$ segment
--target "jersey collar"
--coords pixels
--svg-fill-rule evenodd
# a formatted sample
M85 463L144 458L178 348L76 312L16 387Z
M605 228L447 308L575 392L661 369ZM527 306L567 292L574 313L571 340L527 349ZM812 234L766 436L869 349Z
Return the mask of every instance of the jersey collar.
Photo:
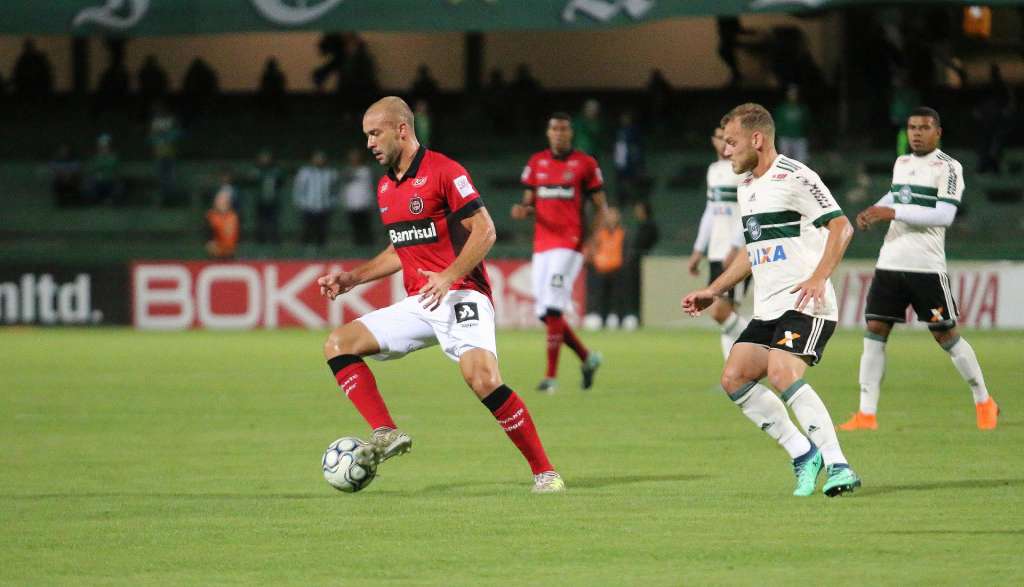
M407 170L401 180L397 179L394 168L389 168L387 172L389 179L397 185L399 185L410 177L416 177L423 158L427 150L422 144L417 151Z
M570 148L565 154L561 155L557 155L553 150L549 148L548 151L553 159L563 161L568 160L575 151L575 148Z

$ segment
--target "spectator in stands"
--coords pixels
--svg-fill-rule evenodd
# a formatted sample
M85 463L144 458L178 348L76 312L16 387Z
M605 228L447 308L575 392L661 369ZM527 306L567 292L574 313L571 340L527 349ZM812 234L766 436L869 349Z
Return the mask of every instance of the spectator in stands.
M130 92L130 75L124 62L125 40L120 38L109 37L105 41L109 57L109 63L107 69L103 71L98 82L93 110L98 113L107 112L120 112L124 106Z
M55 204L59 207L77 206L82 203L81 193L82 175L82 167L81 162L74 154L70 146L62 143L58 148L54 158L49 164L51 175L51 186Z
M30 38L24 41L22 52L16 60L12 74L12 84L16 96L26 101L38 100L48 98L53 94L54 83L52 66L46 54L37 49L34 40Z
M580 115L574 118L573 122L574 140L574 146L577 150L590 155L600 160L600 154L603 150L605 128L600 116L600 103L595 99L587 99L584 104Z
M631 331L639 327L640 323L641 279L642 260L656 244L659 239L659 233L657 224L652 217L652 209L649 201L638 201L632 206L636 225L629 233L625 259L621 273L620 283L621 287L620 292L623 315L621 326L624 330Z
M627 110L621 114L615 140L613 161L617 176L619 205L623 206L635 201L646 199L647 194L641 192L645 167L641 139L641 131L635 121L633 113Z
M177 146L181 134L175 116L166 107L163 102L157 102L154 107L154 114L151 121L148 140L153 149L161 201L165 205L172 205L177 202L179 195L176 183L176 166Z
M366 161L365 150L361 148L352 148L347 155L348 161L341 177L341 200L350 223L352 243L358 246L367 246L373 244L372 220L373 216L376 192L376 188L372 170Z
M184 122L187 127L195 120L208 112L220 90L218 76L216 72L204 59L197 57L191 63L184 76L182 87L182 106Z
M354 47L352 52L348 69L351 79L351 90L354 104L357 109L361 109L379 97L380 89L376 65L369 51L366 41L357 35L353 35L351 43Z
M417 74L410 88L410 94L414 101L425 101L429 104L433 104L436 99L439 92L439 87L437 81L432 77L429 67L425 64L421 64L417 70Z
M1007 138L1013 129L1014 123L1015 99L1013 92L1004 80L999 66L993 63L990 67L990 80L979 105L974 110L973 114L978 124L977 156L978 160L977 172L981 174L990 173L1000 174L1001 162Z
M433 147L432 139L433 123L429 103L425 100L420 99L415 102L414 125L416 136L422 146L429 148Z
M808 144L807 131L811 124L810 115L807 106L800 101L799 91L797 85L791 85L787 88L785 101L776 107L772 115L775 122L778 148L778 152L803 163L807 163L808 153Z
M897 157L910 153L909 140L906 128L906 121L909 117L911 111L921 103L920 94L907 83L905 73L900 72L893 78L893 86L889 109L889 117L890 125L895 129L897 142Z
M147 117L155 103L165 98L170 88L167 74L161 66L154 55L147 55L138 73L138 87L144 113Z
M233 193L229 190L221 189L214 195L212 207L206 212L207 234L206 251L211 257L219 259L228 259L234 257L239 240L240 226L238 214L232 207Z
M518 129L533 129L538 122L540 102L542 89L538 80L534 77L527 64L523 63L517 66L516 75L508 89L506 108L511 104L514 114L513 119Z
M597 325L602 323L605 328L612 330L619 328L622 307L619 294L621 273L623 262L625 232L621 224L621 217L618 209L610 206L604 216L602 224L595 232L591 241L587 246L585 257L590 266L588 273L588 305L589 309L587 322Z
M261 77L257 94L257 100L263 110L274 115L287 115L286 88L286 78L275 57L269 57L266 62L264 70Z
M4 96L7 92L7 84L2 74L2 72L0 72L0 97Z
M307 254L318 255L326 244L331 214L335 206L335 191L338 178L338 172L328 167L325 152L317 150L313 153L310 164L301 167L295 179L293 189L294 201L301 214L303 223L301 241L307 248Z
M121 204L123 191L120 178L120 161L118 155L112 148L112 136L105 133L98 137L96 144L96 152L87 165L87 184L88 201L93 204L101 204L109 201L114 204Z
M318 93L324 92L326 83L332 76L336 77L335 91L340 93L348 81L345 75L347 71L348 53L348 35L336 32L323 34L317 45L318 52L328 60L313 70L312 79Z
M256 241L260 244L269 244L276 245L280 243L279 224L280 211L283 199L283 191L285 180L285 175L274 159L273 153L269 149L265 149L258 154L255 172L256 186Z
M742 76L737 63L736 50L740 45L739 36L750 31L743 27L738 17L732 16L720 16L716 21L719 39L718 54L730 71L730 79L728 83L729 87L738 87L742 81Z
M506 134L510 129L510 121L508 114L509 107L507 94L508 90L501 70L496 68L491 71L490 76L483 92L483 107L491 125L491 129L501 134Z
M654 124L657 130L665 126L660 123L671 118L669 107L672 98L673 88L660 69L653 69L648 80L646 88L648 103L648 124Z

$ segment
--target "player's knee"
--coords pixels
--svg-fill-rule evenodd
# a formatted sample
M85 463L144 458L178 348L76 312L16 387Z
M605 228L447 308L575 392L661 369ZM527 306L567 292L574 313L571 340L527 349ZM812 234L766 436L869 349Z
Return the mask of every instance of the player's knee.
M795 382L799 377L790 366L781 361L769 361L767 372L767 377L769 382L773 388L779 391L785 390Z
M751 378L746 376L741 370L727 366L723 371L720 382L722 389L727 393L732 393L749 382Z
M959 335L955 328L949 328L947 329L930 329L933 339L941 346L946 347L944 346L955 340Z
M324 356L328 359L345 354L357 354L354 342L354 337L347 333L345 327L333 329L324 342Z
M497 370L484 367L475 369L466 375L464 379L469 387L480 397L484 397L502 384L500 377Z
M887 322L875 320L868 320L866 324L866 330L876 336L881 337L884 339L888 337L892 328L892 324Z

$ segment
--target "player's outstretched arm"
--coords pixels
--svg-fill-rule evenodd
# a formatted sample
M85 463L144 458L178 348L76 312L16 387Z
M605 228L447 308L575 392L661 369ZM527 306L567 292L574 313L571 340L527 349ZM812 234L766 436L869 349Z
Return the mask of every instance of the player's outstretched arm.
M853 236L853 227L845 215L839 215L828 222L825 227L829 230L829 234L824 251L818 265L810 278L793 288L790 293L799 293L795 307L798 311L802 311L810 301L814 303L813 307L815 314L824 309L825 302L826 282L842 259Z
M464 276L483 261L496 239L496 232L493 221L486 208L480 207L469 216L460 221L462 226L470 233L460 253L448 268L440 272L427 271L419 269L420 274L426 277L427 281L420 291L420 299L424 307L432 310L438 307L454 282Z
M511 214L512 218L518 220L526 219L535 212L534 206L535 194L533 189L526 189L523 194L522 203L512 205Z
M401 269L401 262L392 244L372 259L358 266L351 271L340 271L330 273L318 279L322 295L332 300L349 291L357 285L373 281L392 274Z
M682 309L688 314L695 317L700 315L701 311L705 309L713 303L714 299L730 289L749 275L751 271L751 264L748 256L741 253L736 253L724 272L707 287L691 292L682 298L681 305Z

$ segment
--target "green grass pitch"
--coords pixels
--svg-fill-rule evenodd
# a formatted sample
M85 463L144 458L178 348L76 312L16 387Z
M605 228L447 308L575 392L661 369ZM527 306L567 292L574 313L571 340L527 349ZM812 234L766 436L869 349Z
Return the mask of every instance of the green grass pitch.
M334 491L323 480L318 462L326 444L343 435L367 436L366 425L336 388L320 353L324 333L298 331L246 333L139 333L128 330L0 329L0 583L13 585L80 584L508 585L891 584L1024 584L1024 403L1018 391L1024 369L1024 333L967 332L1004 414L996 431L977 431L971 397L947 356L924 332L897 330L891 338L877 433L839 433L844 449L866 485L849 498L791 498L793 478L785 453L747 421L717 387L721 360L716 332L660 331L583 335L607 359L592 392L580 392L577 361L564 351L559 393L545 398L532 391L543 370L543 332L501 332L498 339L504 378L527 401L551 457L569 484L566 495L531 496L529 469L487 411L464 386L455 365L433 347L397 362L371 364L397 422L416 439L412 453L384 464L370 488L353 496ZM856 409L860 333L845 330L832 338L822 364L807 375L839 422Z

